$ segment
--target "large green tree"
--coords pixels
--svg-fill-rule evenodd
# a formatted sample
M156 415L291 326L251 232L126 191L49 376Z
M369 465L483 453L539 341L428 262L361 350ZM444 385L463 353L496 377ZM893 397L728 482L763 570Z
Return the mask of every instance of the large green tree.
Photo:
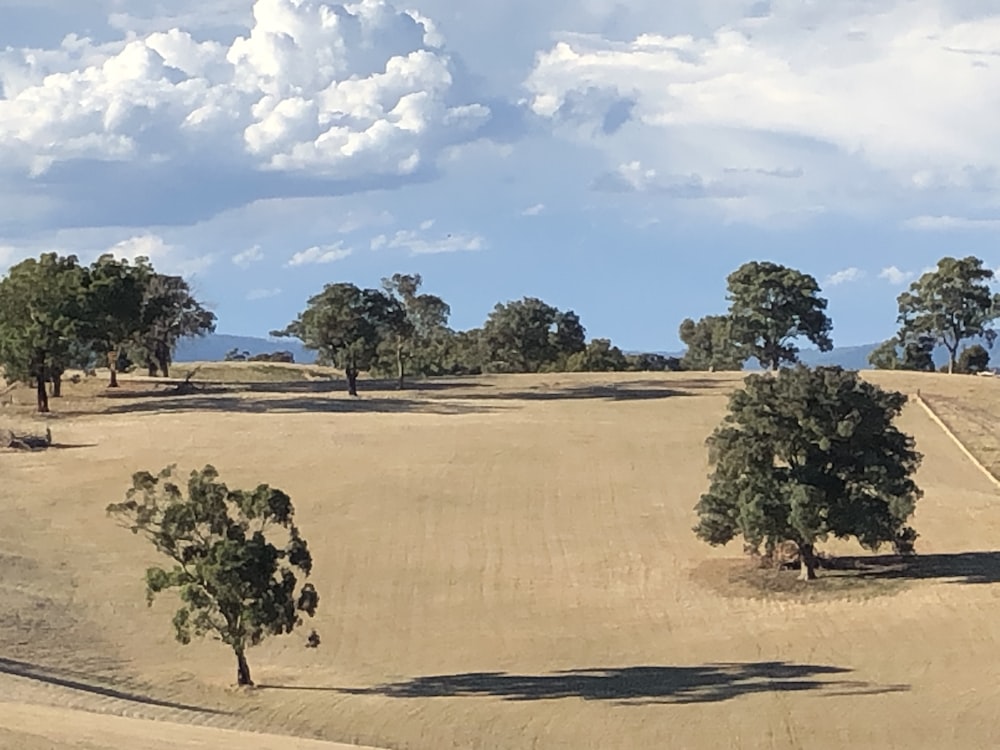
M124 527L145 537L173 563L170 568L152 567L146 571L147 599L151 606L156 595L176 588L182 604L172 619L177 640L186 645L195 637L210 635L229 646L236 656L238 685L253 685L245 651L269 636L291 632L302 623L302 614L314 616L319 598L312 583L300 584L299 576L308 577L312 568L312 557L293 520L294 510L290 497L282 491L263 484L252 490L232 490L218 480L218 472L211 466L191 473L184 488L173 479L173 466L156 474L137 472L123 502L109 505L107 511Z
M750 375L745 388L731 394L727 417L708 440L713 471L710 487L695 507L700 520L695 529L698 536L713 545L726 544L738 534L752 550L764 543L769 551L788 539L799 545L802 579L815 578L815 545L831 535L838 538L855 537L862 546L874 550L884 543L893 543L899 551L909 551L916 534L906 525L922 493L911 477L921 461L912 439L893 424L907 400L904 394L884 390L839 367L807 368L801 365L772 376Z
M403 328L406 312L401 302L380 290L359 288L351 283L327 284L322 291L308 300L306 309L284 329L271 332L276 336L299 338L307 348L318 350L320 362L331 364L344 370L349 394L357 396L357 377L362 370L369 370L377 362L380 347Z
M109 388L118 388L117 371L122 350L143 334L143 315L148 285L154 273L146 258L138 258L133 266L126 260L119 260L110 254L103 254L90 266L89 274L87 327L90 331L94 350L105 356L110 372Z
M439 296L419 292L423 278L418 274L397 274L381 280L383 289L403 307L404 316L396 316L397 325L389 343L394 361L399 389L403 389L407 363L421 374L432 374L436 368L429 355L433 349L434 339L445 332L451 308Z
M728 276L729 318L731 322L731 339L765 368L776 370L784 363L797 363L799 350L793 342L795 338L804 337L823 351L830 351L834 346L829 335L833 325L826 313L827 300L820 296L820 288L814 277L794 269L770 262L753 261L745 264Z
M982 337L990 347L997 335L991 324L1000 314L1000 295L992 293L989 283L994 277L994 271L984 267L982 259L970 256L960 259L946 257L941 259L934 270L925 273L898 297L899 321L902 335L916 336L927 335L946 348L949 355L949 372L954 372L961 343L971 338Z
M81 341L87 336L86 326L88 318L87 273L74 255L62 257L55 253L44 253L37 259L27 259L13 266L0 282L0 360L7 381L34 381L37 397L37 409L41 414L50 411L46 383L55 374L60 374L77 355L82 347Z
M584 350L586 346L585 330L573 310L563 312L537 298L527 297L520 300L497 304L482 328L481 340L488 358L488 368L504 372L538 372L545 369L555 369L571 355Z
M745 349L733 339L733 327L729 316L715 315L703 317L696 322L689 318L682 321L679 330L680 338L687 348L682 360L682 365L686 370L701 371L740 371L747 357Z
M184 338L206 335L215 331L216 316L195 298L188 282L182 277L151 272L145 280L140 327L127 348L127 354L134 361L144 363L151 377L159 373L168 378L173 355L179 341Z

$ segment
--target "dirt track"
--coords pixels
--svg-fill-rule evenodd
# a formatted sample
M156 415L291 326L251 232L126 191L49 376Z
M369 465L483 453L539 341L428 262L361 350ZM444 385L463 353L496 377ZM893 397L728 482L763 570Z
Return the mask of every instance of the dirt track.
M51 427L62 449L27 455L0 454L5 512L0 517L0 590L14 606L0 622L0 693L4 700L419 750L448 748L999 747L996 617L1000 607L1000 510L994 490L920 411L909 408L902 421L927 456L918 480L927 492L916 519L919 551L935 563L934 572L891 597L799 603L723 598L692 581L690 571L706 558L733 557L739 549L715 550L694 539L692 506L707 483L704 439L724 413L726 378L641 377L615 387L581 387L583 380L510 377L450 391L370 395L354 403L336 394L300 394L124 402L117 413L55 421ZM314 652L294 635L253 650L250 664L262 689L244 694L228 688L234 668L224 648L211 642L181 648L171 637L169 600L145 607L141 571L155 559L142 541L115 527L102 508L120 497L134 469L158 469L173 461L188 469L212 461L232 486L267 481L290 492L315 555L323 645ZM0 728L23 733L36 709L21 708L7 721L0 706ZM72 736L72 725L48 714L44 724L60 743ZM171 728L171 747L199 747L196 737Z

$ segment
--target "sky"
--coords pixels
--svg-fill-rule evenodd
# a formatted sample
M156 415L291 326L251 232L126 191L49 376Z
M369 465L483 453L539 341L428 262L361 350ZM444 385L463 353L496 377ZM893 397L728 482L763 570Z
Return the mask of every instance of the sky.
M286 325L326 283L348 281L371 288L395 272L422 274L424 289L449 301L456 330L480 326L496 303L532 295L580 315L590 337L608 337L625 350L677 350L680 320L725 312L725 276L747 260L772 260L815 275L828 301L837 346L884 340L895 332L896 296L942 256L975 255L1000 268L1000 8L987 0L506 0L499 4L446 0L365 0L344 4L311 0L89 0L0 0L0 269L45 251L75 254L87 263L106 251L127 258L147 255L159 271L183 274L219 318L219 332L261 336Z

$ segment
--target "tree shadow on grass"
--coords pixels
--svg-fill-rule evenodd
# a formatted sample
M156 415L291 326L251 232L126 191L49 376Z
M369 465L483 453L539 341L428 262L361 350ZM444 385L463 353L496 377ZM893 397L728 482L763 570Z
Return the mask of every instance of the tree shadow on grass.
M639 381L616 384L578 385L541 385L527 389L518 390L498 389L492 392L467 394L460 397L472 400L551 401L570 400L597 400L614 401L655 400L692 395L675 387L669 387L659 382L650 383Z
M463 415L499 411L501 407L487 407L454 401L438 400L421 400L402 398L268 398L255 398L235 396L209 396L194 394L186 396L167 396L160 399L145 399L113 405L103 411L108 414L157 413L178 413L198 411L241 413L407 413L438 415Z
M108 686L85 681L82 676L78 679L35 664L0 657L0 673L101 696L139 704L200 713L223 715L227 712L196 706L161 700Z
M905 579L918 580L941 579L953 579L953 583L968 584L1000 584L1000 551L977 551L964 553L922 554L904 557L890 555L847 557L835 558L830 565L835 569L857 570L860 578Z
M542 675L517 675L499 672L486 672L417 677L410 680L359 689L329 688L298 688L288 685L284 689L324 689L359 695L381 695L396 698L472 697L487 696L513 701L549 700L568 698L607 701L635 705L652 703L687 704L720 702L755 693L816 691L826 695L868 695L907 691L908 685L878 685L867 682L828 678L849 673L850 669L833 666L774 662L726 663L682 667L644 666L566 670Z

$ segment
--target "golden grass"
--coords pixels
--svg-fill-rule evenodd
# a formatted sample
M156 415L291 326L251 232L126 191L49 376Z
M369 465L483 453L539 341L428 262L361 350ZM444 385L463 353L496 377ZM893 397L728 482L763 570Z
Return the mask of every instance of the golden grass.
M713 549L693 537L694 506L709 473L704 440L724 414L727 394L742 378L724 374L557 375L434 380L399 393L380 383L363 383L361 399L347 398L337 382L293 380L250 387L229 380L222 392L180 396L148 395L148 385L126 377L122 396L108 398L85 383L71 386L49 421L64 450L0 456L0 598L0 692L6 701L418 750L448 748L919 748L1000 746L1000 726L995 720L1000 633L994 626L1000 594L1000 505L995 491L919 408L908 408L901 421L926 457L917 479L926 492L915 519L922 565L906 576L876 575L862 582L828 574L803 596L782 578L764 593L732 597L698 575L727 570L738 548ZM234 692L232 657L217 643L176 644L170 631L170 599L145 607L141 572L158 558L148 544L113 525L102 509L122 496L132 471L175 463L186 469L212 462L233 487L268 482L289 492L315 557L313 579L321 596L319 649L305 649L303 634L274 639L249 653L259 690ZM985 379L872 373L876 383L926 395L968 400L995 386ZM72 719L45 715L52 735L72 736ZM25 723L6 726L0 714L0 739L23 736ZM855 545L827 545L828 552L862 555ZM177 729L174 746L197 746L193 737ZM140 731L131 747L145 748Z

